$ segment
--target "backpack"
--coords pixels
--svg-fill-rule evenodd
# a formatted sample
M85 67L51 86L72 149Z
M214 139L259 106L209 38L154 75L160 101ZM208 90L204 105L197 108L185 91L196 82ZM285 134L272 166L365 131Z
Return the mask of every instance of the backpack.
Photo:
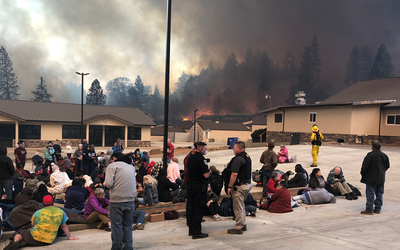
M262 180L262 170L255 170L257 171L253 171L252 174L252 180L255 182L261 182Z
M231 199L227 197L224 197L221 202L220 205L219 210L219 214L222 216L233 216L233 209L231 207Z
M222 172L222 178L223 180L225 193L228 194L227 191L229 185L230 179L232 172L230 168L230 167L227 166Z

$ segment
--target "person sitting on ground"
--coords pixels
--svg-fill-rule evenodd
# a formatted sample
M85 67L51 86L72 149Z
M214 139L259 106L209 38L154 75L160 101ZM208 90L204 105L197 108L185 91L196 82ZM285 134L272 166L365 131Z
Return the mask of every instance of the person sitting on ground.
M51 193L49 193L47 188L45 184L42 182L40 182L36 192L34 192L32 196L34 200L40 203L43 203L43 198L47 195L51 195Z
M72 185L72 180L71 180L66 172L67 169L65 167L61 167L60 169L59 167L59 170L62 174L64 178L65 188L66 188Z
M207 190L207 201L206 205L209 213L215 221L218 221L222 219L218 213L219 213L219 206L218 204L219 198L212 190L210 185L209 183Z
M86 180L81 178L77 178L72 181L72 185L66 189L65 196L66 201L65 202L64 207L66 208L79 210L83 210L85 207L85 202L89 195L89 194L88 190L84 187Z
M84 211L84 215L85 223L90 224L101 221L101 223L96 227L99 229L103 229L107 231L111 231L111 225L109 217L110 217L109 213L109 209L110 201L105 197L105 193L103 188L95 188L94 195L89 198Z
M336 203L336 199L334 195L328 192L326 189L322 188L317 188L317 189L313 191L309 191L301 195L300 195L293 197L293 200L299 203L304 203L308 205L322 204L327 203Z
M137 197L135 197L135 210L133 213L133 221L134 223L132 227L132 231L137 230L143 230L145 226L144 225L145 211L143 210L137 210L138 206L139 206L139 202Z
M25 187L17 196L16 194L15 201L15 206L18 206L22 204L31 200L32 200L32 195L33 193L31 188L29 187Z
M35 172L37 172L36 170L40 171L41 167L42 162L43 164L44 159L40 156L39 152L36 152L34 156L32 158L33 165L35 166Z
M254 199L250 192L245 201L245 206L246 216L251 216L255 217L256 215L257 209L259 205Z
M345 196L347 200L357 200L358 198L352 191L350 187L348 185L344 177L342 169L338 166L333 169L332 169L328 175L327 179L328 185L329 183L335 192L339 192L342 196Z
M178 163L178 159L174 157L172 159L170 164L168 164L167 173L167 177L172 183L176 183L180 185L182 184L182 180L180 178L180 174L179 170L180 168Z
M270 203L267 208L268 212L273 213L282 213L293 212L291 203L292 201L290 193L286 186L286 181L280 181L278 185L276 190L273 194L270 199L271 199ZM259 209L262 209L261 205Z
M288 150L285 145L281 145L280 147L280 151L277 154L278 159L278 163L282 163L289 162L289 155Z
M6 197L9 199L13 198L14 199L23 189L24 184L24 180L25 178L21 172L17 171L15 171L12 177L12 182L13 186L12 197Z
M30 174L30 178L25 181L25 187L30 187L32 190L32 192L35 192L37 187L37 183L39 183L39 181L36 177L36 174L32 173Z
M267 186L266 197L270 198L272 195L277 189L278 184L281 179L281 175L279 171L273 171L271 175L271 177L267 184Z
M211 188L215 194L216 194L219 196L221 195L221 191L223 187L223 179L221 175L220 176L220 171L214 166L210 166L211 174L209 178L209 183L210 181Z
M150 157L148 153L149 152L143 151L143 155L142 158L145 158L147 163L151 162L150 161Z
M63 193L65 190L65 180L64 173L60 172L58 166L54 164L52 164L52 168L53 172L50 176L50 180L49 184L50 186L48 189L48 191L54 195Z
M156 179L154 179L151 175L147 175L143 177L143 198L139 198L139 201L141 205L150 206L154 203L158 203L158 190L157 185L158 183Z
M308 187L314 190L318 188L325 188L326 183L323 176L322 175L321 170L318 168L314 168L311 173L310 176Z
M70 240L78 240L78 238L71 236L66 223L68 219L65 213L59 208L53 206L53 199L49 194L43 198L43 206L45 207L37 211L36 211L32 217L32 226L28 228L18 231L14 234L13 241L3 249L7 250L11 250L16 249L20 247L27 246L45 246L51 244L55 239L57 235L60 227L63 230L66 236Z
M294 177L287 182L288 186L288 188L302 187L306 187L308 183L308 179L309 179L307 171L303 168L301 164L297 164L295 167L295 171L296 173Z
M48 170L45 164L42 164L42 169L38 172L36 174L37 176L36 177L39 181L43 182L47 185L48 181L49 183L50 174L50 170Z
M115 141L112 148L114 154L115 153L121 153L119 150L118 145L117 141L116 143Z
M26 170L23 169L23 165L21 164L16 164L16 171L18 171L26 178L30 178L30 172Z
M158 197L160 202L170 202L172 201L177 202L179 189L179 185L177 183L173 183L166 177L165 170L161 169L156 179L158 183L157 187L158 189Z

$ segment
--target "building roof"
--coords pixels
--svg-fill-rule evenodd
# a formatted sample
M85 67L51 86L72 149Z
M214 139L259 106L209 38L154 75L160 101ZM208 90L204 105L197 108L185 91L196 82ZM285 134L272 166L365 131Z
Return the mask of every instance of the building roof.
M227 113L229 114L221 115L203 115L196 119L199 121L218 121L222 123L230 122L231 123L242 123L247 121L251 121L254 117L258 115L259 114L245 113Z
M246 126L241 123L229 123L227 122L219 123L208 121L197 121L199 125L204 129L202 130L219 130L238 131L249 131L249 130Z
M267 125L267 118L265 117L255 117L253 120L252 125Z
M400 107L400 77L390 77L392 78L387 78L364 81L361 81L347 88L323 101L316 104L295 105L281 106L265 110L259 111L259 113L265 113L279 109L290 108L313 107L335 106L344 105L357 105L380 104L385 104L383 108Z
M389 107L400 106L400 77L393 77L391 78L377 79L375 80L361 81L351 86L340 92L321 102L321 104L330 104L352 102L379 102L392 100L392 102L385 107Z
M81 105L79 104L48 102L38 102L14 100L0 100L0 112L27 121L65 122L70 123L79 123L81 120ZM126 122L131 125L136 125L151 126L155 125L151 118L150 118L137 108L106 106L88 105L84 105L84 110L83 115L84 121L88 121L102 118L103 117L113 117Z
M193 125L193 121L182 121L178 126L178 128L186 129L190 129Z

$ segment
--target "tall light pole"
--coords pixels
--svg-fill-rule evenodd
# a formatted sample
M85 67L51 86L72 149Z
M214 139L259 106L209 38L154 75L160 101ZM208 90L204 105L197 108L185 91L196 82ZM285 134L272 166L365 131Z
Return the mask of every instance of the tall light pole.
M272 106L272 97L271 96L267 94L265 97L265 99L269 99L269 105L270 103L269 107L271 110Z
M85 75L89 75L91 73L81 73L77 72L75 73L82 76L81 89L81 125L80 132L81 144L83 144L83 103L84 87L84 77Z
M168 145L167 143L168 135L168 131L169 109L169 86L170 64L170 51L171 29L171 10L172 0L167 0L167 14L166 37L166 54L165 77L165 91L164 114L164 131L163 154L163 168L167 170L167 149Z
M197 142L196 141L196 113L198 110L197 108L194 112L194 121L193 119L194 123L194 138L193 143Z

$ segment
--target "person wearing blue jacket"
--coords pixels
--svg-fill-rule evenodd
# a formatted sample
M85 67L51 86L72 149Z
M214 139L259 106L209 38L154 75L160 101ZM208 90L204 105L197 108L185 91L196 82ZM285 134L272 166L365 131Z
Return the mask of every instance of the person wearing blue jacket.
M96 165L95 161L97 160L96 153L94 147L94 145L90 145L87 149L85 147L83 150L83 171L84 175L89 175L89 176L93 173L96 166Z

